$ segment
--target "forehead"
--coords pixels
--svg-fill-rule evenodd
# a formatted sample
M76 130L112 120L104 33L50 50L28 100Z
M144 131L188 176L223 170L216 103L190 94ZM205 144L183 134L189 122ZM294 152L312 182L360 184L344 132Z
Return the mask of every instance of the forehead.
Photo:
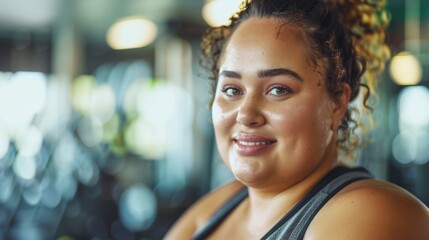
M264 18L252 17L242 22L237 28L232 35L231 38L240 39L239 37L247 34L251 34L262 38L265 37L270 38L274 40L283 40L287 41L291 38L298 36L298 32L300 32L300 28L294 24L285 22L279 18Z
M294 66L298 68L308 67L307 50L301 38L300 30L296 27L282 23L279 19L269 18L251 18L241 23L232 34L228 42L219 63L224 66L239 65L251 63L262 63L268 65L259 67L282 67L274 65L285 65Z

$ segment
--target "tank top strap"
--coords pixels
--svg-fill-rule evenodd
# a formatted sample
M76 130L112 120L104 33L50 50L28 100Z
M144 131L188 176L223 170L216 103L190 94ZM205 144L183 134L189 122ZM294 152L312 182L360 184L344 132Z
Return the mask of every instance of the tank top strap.
M330 198L347 185L355 181L372 177L367 170L361 167L351 168L340 166L332 170L323 178L278 222L261 238L266 240L289 239L287 240L302 239L310 223L317 213ZM235 193L231 198L218 208L218 209L204 226L194 234L192 240L202 240L207 238L222 222L248 195L248 188L244 188Z
M361 167L356 168L338 167L330 172L327 176L320 181L318 185L314 188L290 211L269 231L267 233L262 239L267 240L276 240L281 239L294 240L303 239L306 231L311 222L322 207L337 193L346 186L355 181L372 178L372 175L365 169Z
M248 195L248 188L244 187L236 193L227 201L217 209L217 210L212 216L206 224L198 231L194 235L192 239L193 240L202 240L207 238L223 221Z

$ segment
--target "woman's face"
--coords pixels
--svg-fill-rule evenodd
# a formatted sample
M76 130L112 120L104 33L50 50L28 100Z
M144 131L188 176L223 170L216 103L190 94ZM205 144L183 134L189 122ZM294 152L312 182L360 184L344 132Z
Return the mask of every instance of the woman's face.
M219 62L220 69L218 83L212 108L212 115L218 149L223 160L237 178L247 185L257 187L267 185L274 187L278 184L294 184L306 177L317 168L325 164L333 164L336 160L335 131L344 113L345 107L330 98L323 84L323 77L308 64L306 47L290 27L284 26L278 35L278 31L280 24L279 20L252 18L241 23L232 35Z

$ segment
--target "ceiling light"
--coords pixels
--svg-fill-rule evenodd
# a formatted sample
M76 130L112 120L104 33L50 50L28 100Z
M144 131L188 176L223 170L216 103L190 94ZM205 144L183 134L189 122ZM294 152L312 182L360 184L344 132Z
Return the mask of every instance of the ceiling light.
M107 33L107 42L111 48L118 50L121 49L127 49L138 48L143 47L148 45L155 40L157 33L157 26L153 22L143 18L139 17L128 17L130 18L125 18L118 21L110 27Z
M205 4L202 10L202 14L205 21L212 27L216 27L229 24L230 22L229 18L238 11L242 0L211 0Z
M422 77L422 67L420 62L415 56L408 52L404 51L399 53L395 56L393 58L390 65L390 72L392 79L393 77L394 82L400 85L416 85L421 81Z

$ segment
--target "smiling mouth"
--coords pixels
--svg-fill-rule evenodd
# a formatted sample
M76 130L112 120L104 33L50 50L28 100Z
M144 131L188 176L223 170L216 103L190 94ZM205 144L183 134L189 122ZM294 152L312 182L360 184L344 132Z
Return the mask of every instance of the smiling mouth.
M256 142L252 142L242 141L238 141L236 140L235 142L241 145L248 146L263 145L268 145L273 143L276 141L272 141Z
M274 145L277 141L273 140L256 141L254 140L240 140L234 139L233 142L233 148L236 153L242 156L256 156L264 153L273 147Z

